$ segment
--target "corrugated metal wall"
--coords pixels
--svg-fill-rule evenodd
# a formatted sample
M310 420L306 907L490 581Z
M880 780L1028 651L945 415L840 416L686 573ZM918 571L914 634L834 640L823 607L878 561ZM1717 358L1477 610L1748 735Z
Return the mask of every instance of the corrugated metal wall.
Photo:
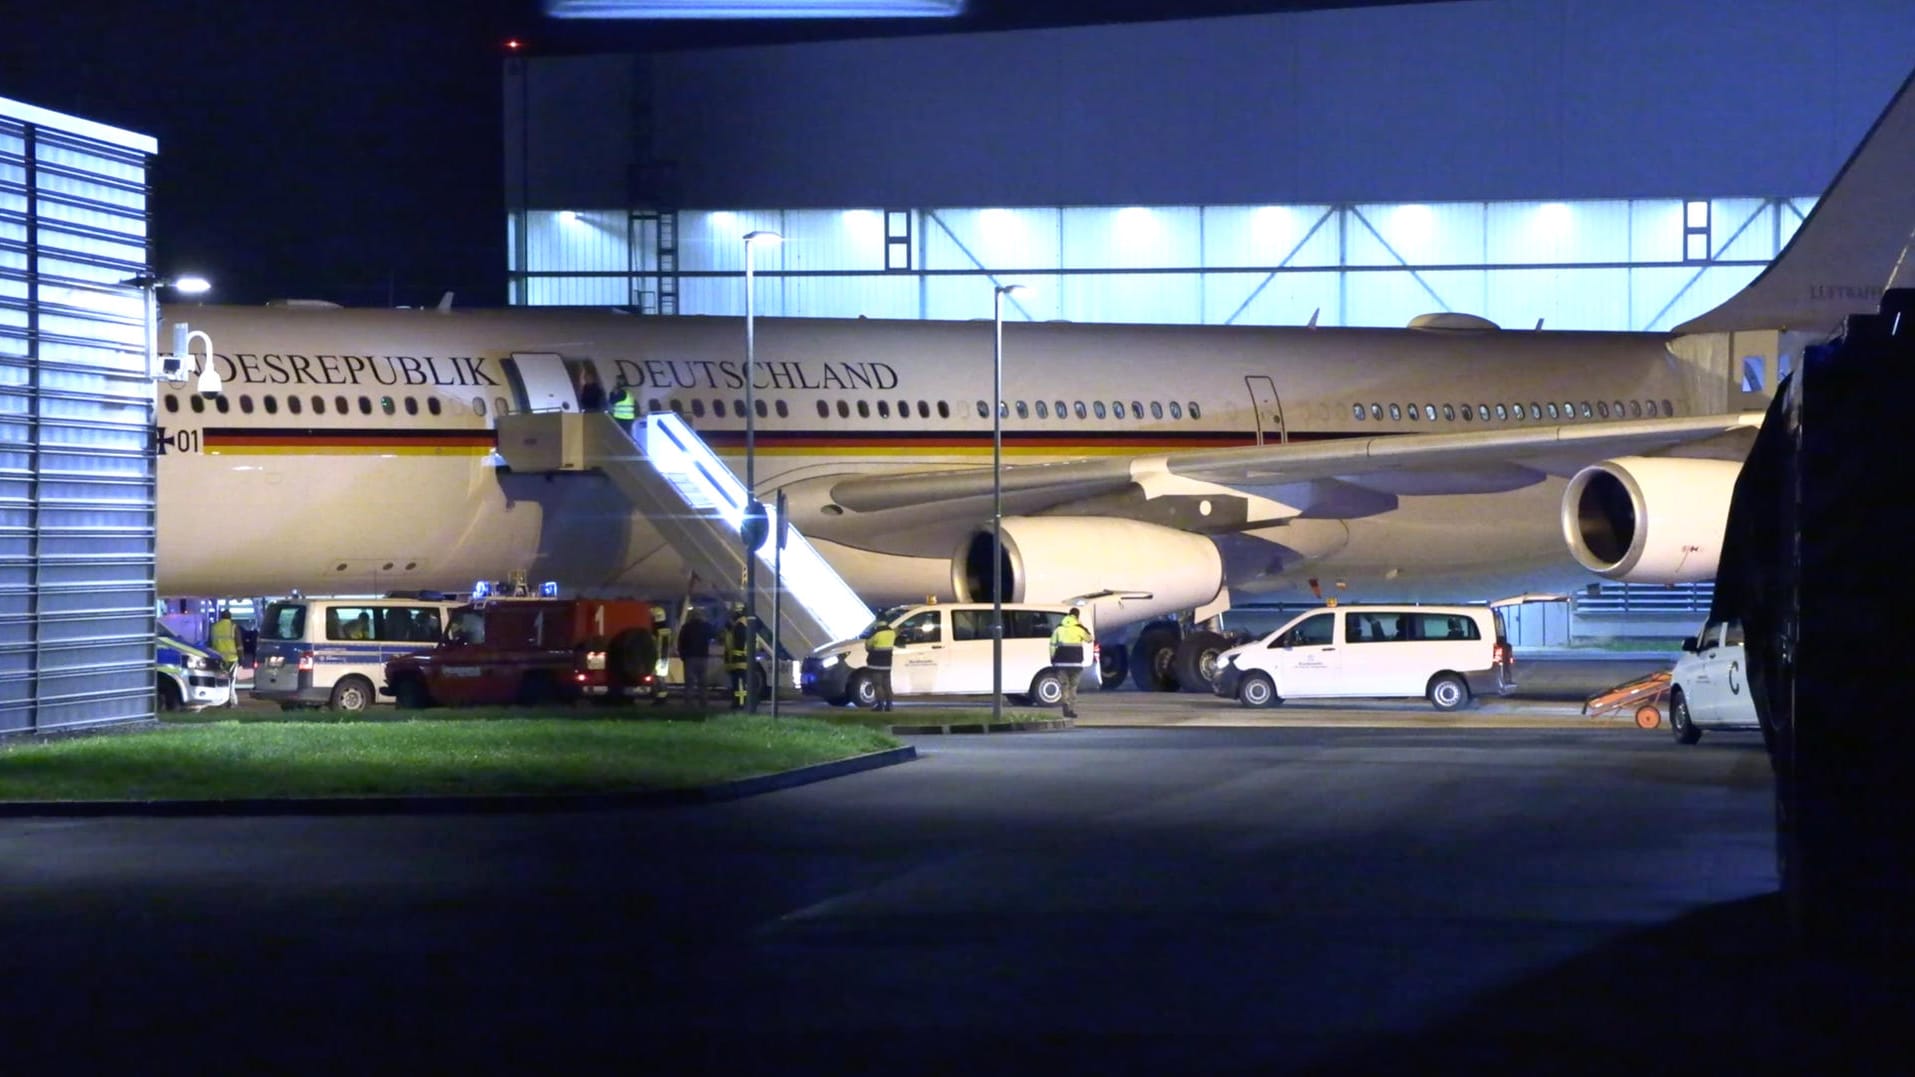
M148 377L144 293L119 283L145 271L147 246L146 171L153 141L0 99L0 734L62 730L152 717L154 706L154 582L155 474L150 450L153 389Z

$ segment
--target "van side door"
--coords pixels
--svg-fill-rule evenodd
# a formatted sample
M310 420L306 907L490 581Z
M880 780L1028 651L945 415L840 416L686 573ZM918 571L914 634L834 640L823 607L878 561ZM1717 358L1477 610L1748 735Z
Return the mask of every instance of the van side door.
M1285 697L1335 696L1342 694L1343 656L1339 650L1338 613L1326 611L1308 616L1281 633L1270 644L1278 693Z
M922 610L906 617L896 625L897 638L893 656L893 690L899 694L924 694L940 690L940 667L945 654L947 635L943 608Z

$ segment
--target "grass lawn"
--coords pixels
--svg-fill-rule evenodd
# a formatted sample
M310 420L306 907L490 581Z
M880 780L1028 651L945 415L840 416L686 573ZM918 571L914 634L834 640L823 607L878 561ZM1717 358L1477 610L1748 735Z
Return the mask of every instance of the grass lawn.
M233 719L231 710L184 716L153 728L54 740L0 745L0 800L125 800L328 796L593 793L688 788L826 762L899 746L887 732L858 722L728 715L704 720L671 720L669 707L636 721L588 707L537 712L521 708L486 710L379 711L356 720L322 711L291 720L281 713Z

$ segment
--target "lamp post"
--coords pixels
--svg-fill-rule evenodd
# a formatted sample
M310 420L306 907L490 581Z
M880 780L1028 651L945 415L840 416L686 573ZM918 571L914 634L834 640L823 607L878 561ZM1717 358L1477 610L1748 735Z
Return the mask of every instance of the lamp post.
M210 290L212 284L202 277L188 275L172 278L161 277L150 270L119 283L140 289L142 294L145 355L147 362L147 376L153 380L171 379L172 371L162 371L158 357L158 291L162 288L170 288L182 295L200 295ZM202 331L190 331L184 323L176 323L174 357L182 366L179 372L189 375L194 371L189 345L195 336L203 342L207 353L197 386L199 392L206 395L219 394L222 386L214 362L210 337Z
M746 359L744 368L746 413L745 422L745 485L747 497L746 518L764 519L763 507L756 497L755 478L755 359L754 270L753 247L755 243L779 243L783 237L775 231L755 230L744 234ZM746 532L746 622L749 630L745 684L748 713L757 713L758 693L751 684L751 672L754 667L757 636L756 601L756 573L757 547L762 544L763 530L762 526L754 532ZM777 688L776 666L778 658L775 653L771 656L772 670L770 680L773 693Z
M992 724L1002 723L1003 662L1002 575L1002 420L1005 408L1003 390L1003 302L1006 296L1023 294L1030 290L1025 284L997 285L994 294L994 347L992 409L993 433L993 482L992 581L993 610L992 617Z

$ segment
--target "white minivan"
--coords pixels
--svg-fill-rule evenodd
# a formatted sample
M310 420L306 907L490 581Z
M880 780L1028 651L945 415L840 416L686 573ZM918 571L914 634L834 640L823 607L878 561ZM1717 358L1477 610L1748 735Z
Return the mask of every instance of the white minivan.
M1423 697L1444 712L1466 707L1477 694L1504 694L1514 687L1513 658L1495 611L1486 606L1409 606L1364 605L1331 607L1303 613L1263 637L1221 653L1214 691L1250 706L1270 706L1288 699Z
M1707 623L1698 636L1682 641L1682 654L1673 667L1670 701L1670 722L1675 739L1681 744L1695 744L1705 729L1740 730L1761 728L1748 682L1744 630L1738 620Z
M437 646L448 620L448 611L470 600L462 595L430 598L298 598L271 602L260 619L256 650L253 697L280 703L283 709L326 707L349 712L361 712L378 700L376 687L383 679L387 659Z
M898 634L893 655L892 686L894 695L990 695L993 682L992 603L950 603L894 607L879 614L857 639L834 642L818 649L803 662L800 678L804 694L820 696L835 705L875 706L876 697L863 643L880 625L890 624ZM1051 661L1049 639L1072 606L1065 604L1006 604L1002 606L1004 625L1002 684L1007 696L1020 705L1058 706L1062 698L1064 676L1081 676L1097 667L1094 646L1085 667L1057 667ZM1090 608L1077 609L1087 628L1095 631Z

